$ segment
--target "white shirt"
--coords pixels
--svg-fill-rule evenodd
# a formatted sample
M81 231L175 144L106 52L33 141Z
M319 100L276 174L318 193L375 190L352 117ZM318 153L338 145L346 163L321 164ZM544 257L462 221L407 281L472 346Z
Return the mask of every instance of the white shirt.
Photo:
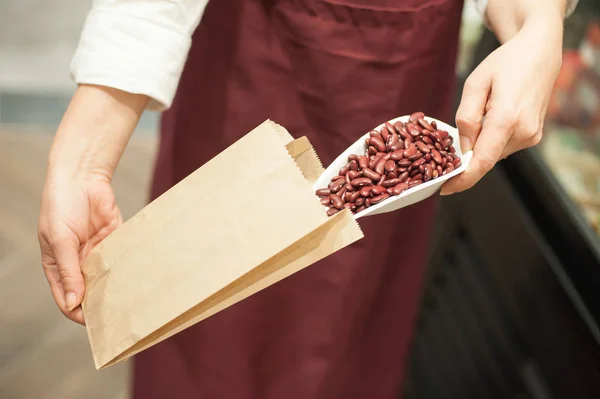
M170 107L191 45L191 36L198 25L209 0L94 0L92 8L87 18L75 53L71 65L71 77L78 84L93 84L111 87L132 93L148 95L151 99L149 109L161 111ZM475 0L477 9L484 16L488 0ZM579 0L569 0L567 12L567 16L573 12Z

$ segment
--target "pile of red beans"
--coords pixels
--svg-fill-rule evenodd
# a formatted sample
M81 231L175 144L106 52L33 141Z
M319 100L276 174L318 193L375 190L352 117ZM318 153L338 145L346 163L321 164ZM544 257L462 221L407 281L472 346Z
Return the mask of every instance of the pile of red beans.
M420 184L449 173L461 165L461 159L456 155L452 138L447 131L437 129L436 121L428 122L421 111L412 114L406 124L399 121L393 124L386 122L380 131L372 130L366 140L366 150L364 155L351 154L348 158L348 162L331 181L327 187L316 191L317 196L321 197L321 204L329 207L327 213L330 217L344 208L349 208L353 213L357 213Z

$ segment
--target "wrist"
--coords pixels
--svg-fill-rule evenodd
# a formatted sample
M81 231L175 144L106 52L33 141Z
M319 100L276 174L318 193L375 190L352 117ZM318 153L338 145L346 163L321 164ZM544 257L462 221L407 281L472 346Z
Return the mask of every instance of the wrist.
M77 89L59 126L49 154L48 165L48 177L64 179L104 179L110 181L130 137L139 119L149 100L146 96L137 95L106 87L82 85Z

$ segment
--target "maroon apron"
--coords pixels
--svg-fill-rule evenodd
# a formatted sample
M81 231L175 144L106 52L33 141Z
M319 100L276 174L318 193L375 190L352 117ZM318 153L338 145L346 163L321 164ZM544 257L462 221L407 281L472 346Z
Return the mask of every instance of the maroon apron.
M462 0L220 0L210 2L194 37L193 45L172 108L163 115L160 147L151 198L155 198L266 119L272 119L287 128L294 137L308 136L325 166L358 137L387 119L419 110L439 119L450 121ZM139 354L134 361L134 397L138 399L192 398L257 399L294 399L399 398L421 288L435 203L433 198L399 211L359 220L366 237L353 245Z

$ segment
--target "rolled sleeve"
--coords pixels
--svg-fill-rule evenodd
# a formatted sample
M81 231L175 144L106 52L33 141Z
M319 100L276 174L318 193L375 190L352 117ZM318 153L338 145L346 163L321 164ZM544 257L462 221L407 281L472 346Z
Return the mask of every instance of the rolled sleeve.
M481 16L484 21L485 19L485 14L489 0L474 0L475 7L478 12ZM566 12L565 13L565 18L569 17L573 13L577 6L579 0L567 0Z
M187 2L187 9L182 1L173 9L167 9L169 5L178 2L153 0L145 2L113 1L98 1L88 15L76 50L71 63L71 78L78 84L93 84L106 86L137 94L144 94L151 98L148 109L163 111L171 106L177 87L191 44L191 35L200 20L206 1ZM195 10L195 15L190 15Z

